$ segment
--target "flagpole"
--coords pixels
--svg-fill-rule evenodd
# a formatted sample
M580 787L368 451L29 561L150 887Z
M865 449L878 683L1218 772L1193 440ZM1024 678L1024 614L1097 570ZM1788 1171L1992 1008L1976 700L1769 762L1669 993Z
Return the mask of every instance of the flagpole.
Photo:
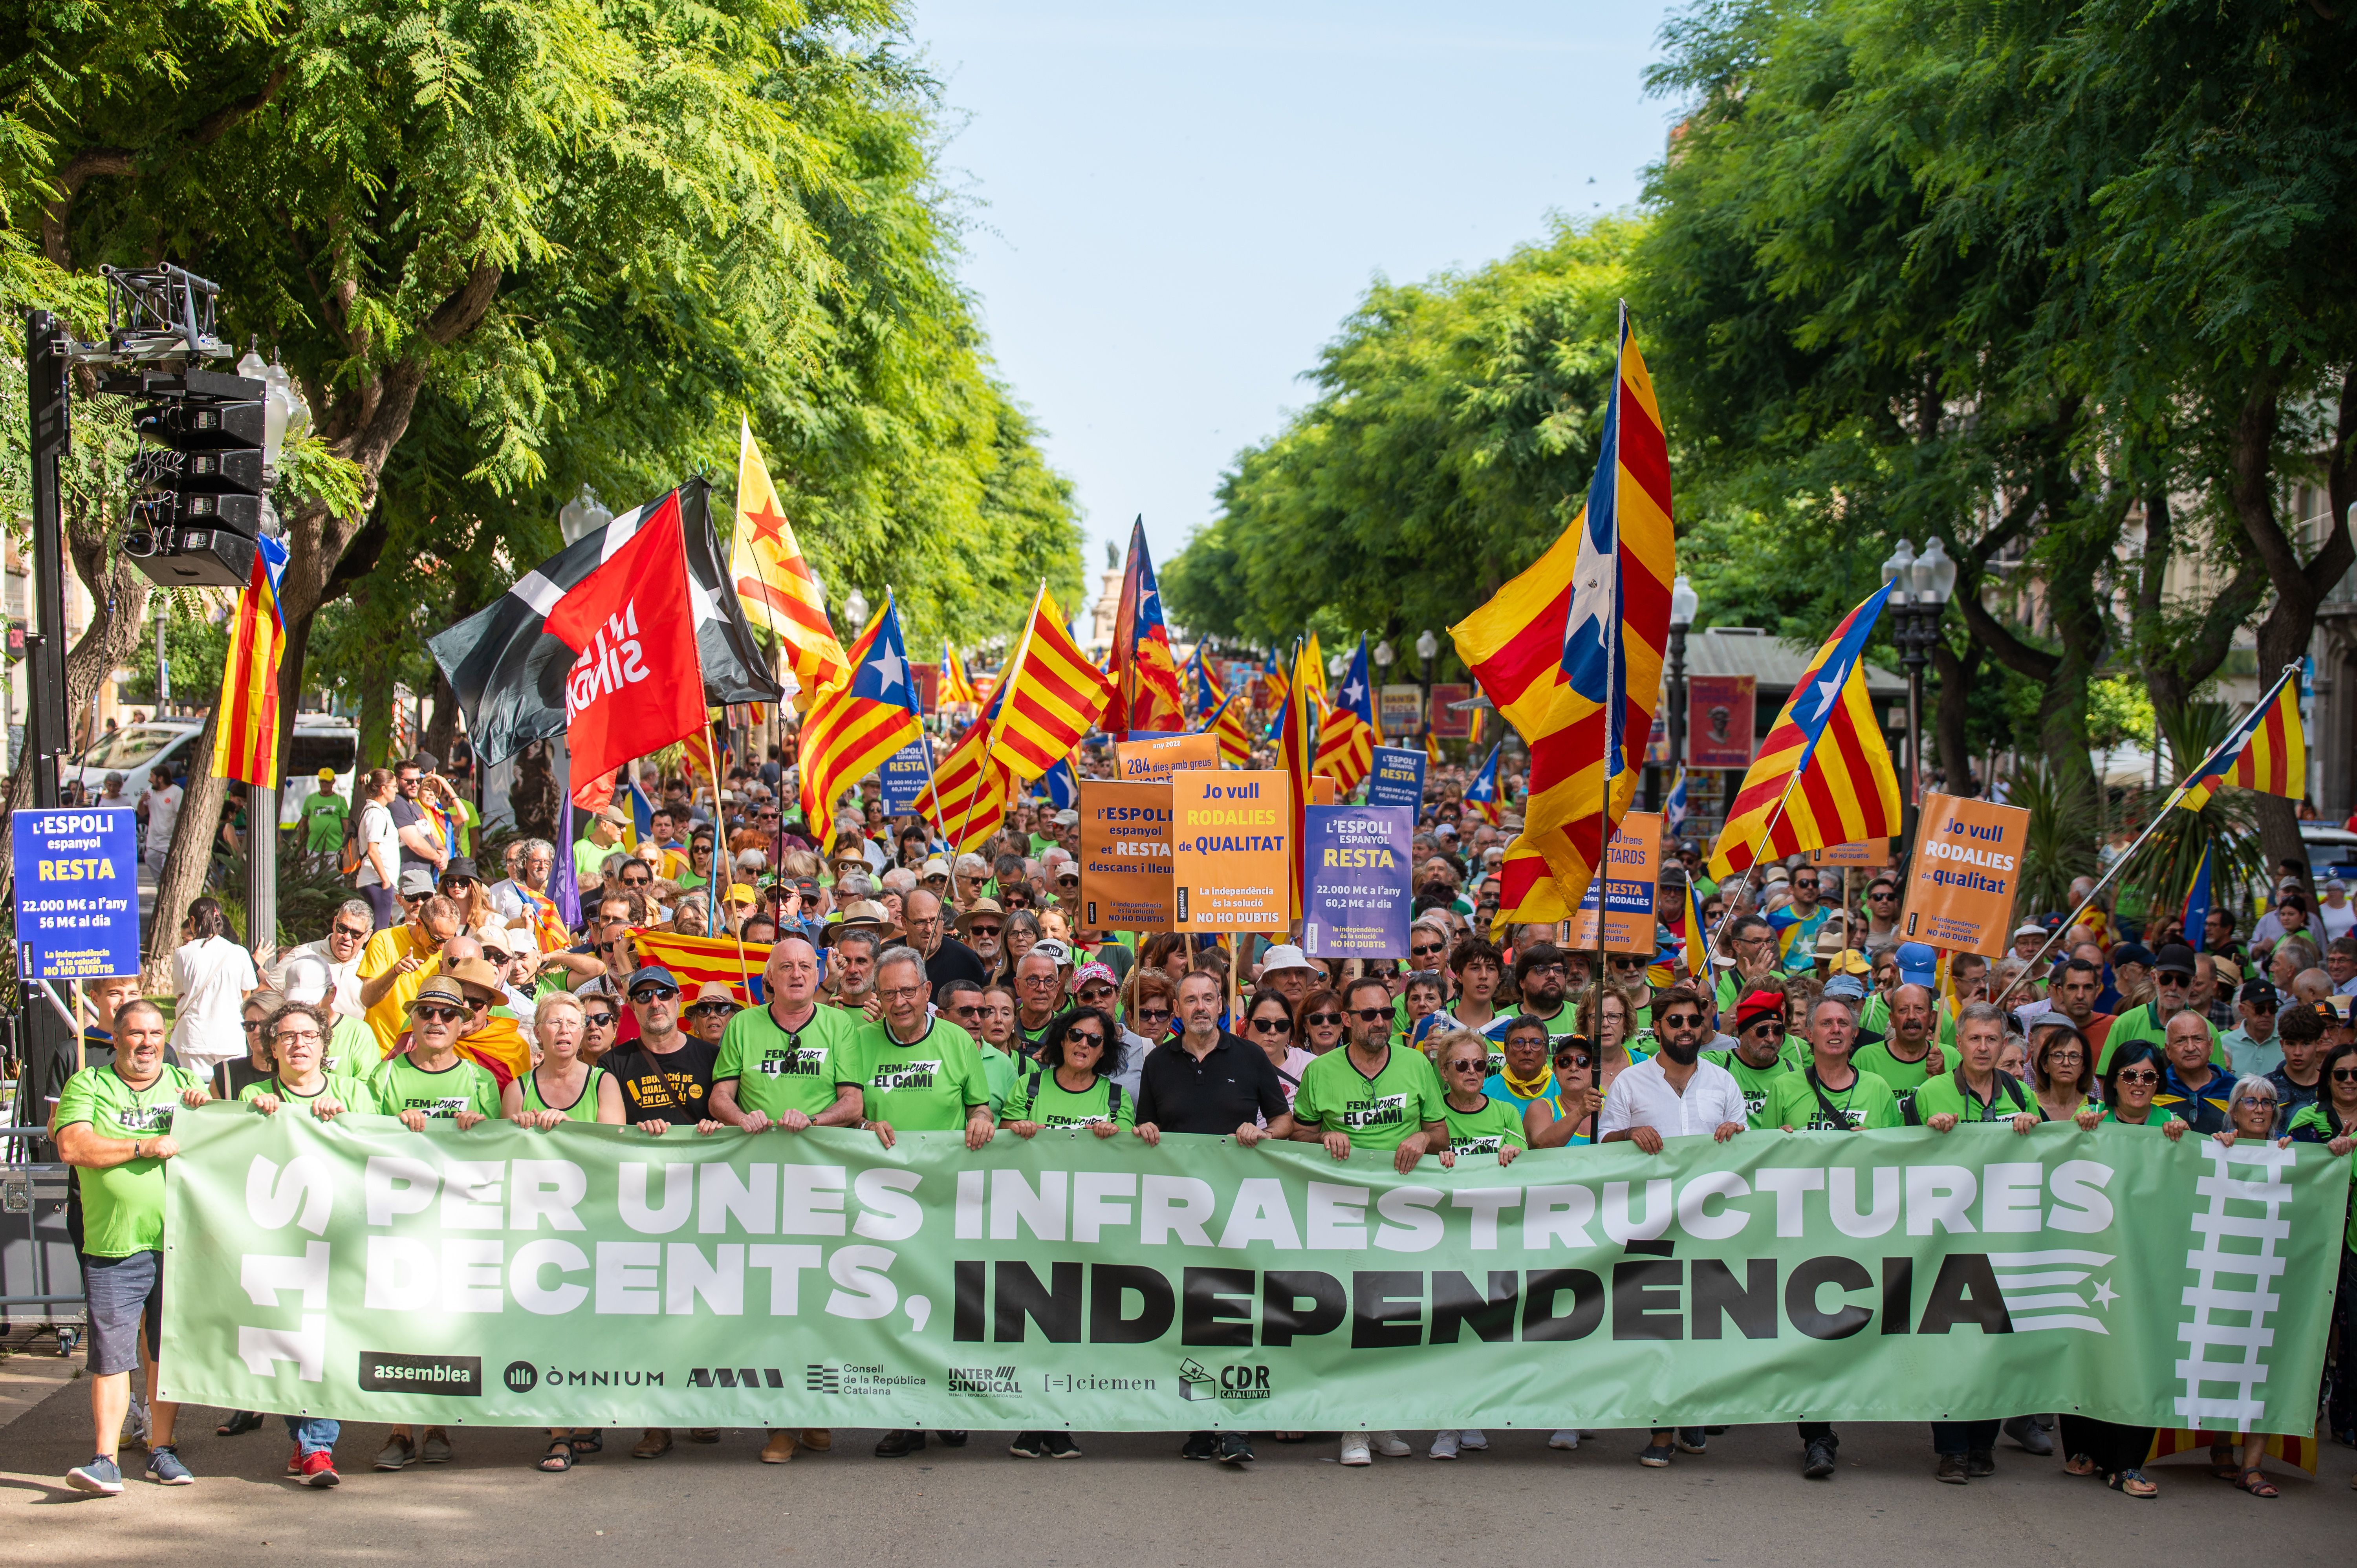
M710 915L713 919L724 919L728 892L733 891L735 872L733 854L726 854L726 814L720 793L716 739L707 707L704 727L713 789L716 844L715 865L721 896L711 903ZM740 973L740 983L750 1005L749 971L744 947L741 918L733 927Z
M984 743L980 760L986 779L999 724L1006 711L1006 693L1020 671L1022 660L1027 657L1030 639L1045 594L1044 575L1039 582L1031 611L1027 617L1015 656L1002 669L1000 679L994 691L997 717L989 718L990 728ZM976 793L970 790L952 852L963 853L965 837L970 826ZM981 723L989 715L980 714L975 722Z
M2062 934L2074 928L2078 919L2100 895L2104 887L2122 872L2186 793L2192 780L2201 777L2236 736L2232 733L2201 759L2201 763L2174 788L2145 830L2098 879L2086 896L2030 958L2025 969L1994 999L1998 1004L2035 972L2038 965ZM2252 710L2253 715L2266 713L2300 666L2295 663L2286 665L2281 675Z
M1761 852L1771 837L1775 827L1780 823L1792 793L1813 759L1813 750L1806 762L1793 772L1762 831L1752 842L1750 861L1745 867L1735 896L1727 901L1727 912L1712 933L1705 955L1706 974L1716 956L1719 935L1730 924L1734 910L1749 887Z

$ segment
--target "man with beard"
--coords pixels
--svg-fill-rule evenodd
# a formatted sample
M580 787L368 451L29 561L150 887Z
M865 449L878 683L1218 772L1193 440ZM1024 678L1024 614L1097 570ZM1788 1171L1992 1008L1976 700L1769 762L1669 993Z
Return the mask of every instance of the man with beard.
M828 977L834 987L833 1004L847 1012L861 1015L871 1021L882 1015L882 1007L876 995L875 961L881 940L875 929L861 927L836 929L830 949Z
M1571 972L1570 955L1549 941L1537 941L1524 946L1515 957L1514 980L1523 1015L1536 1017L1548 1025L1550 1057L1556 1046L1578 1034L1577 1012L1566 998Z
M951 979L966 979L979 985L988 981L990 968L974 950L955 938L944 934L942 900L935 893L920 886L903 894L902 911L908 943L922 956L929 979L934 985Z
M1004 909L996 900L977 896L957 917L954 925L963 944L973 952L989 976L996 974L1000 965L1005 918Z
M1894 1094L1903 1119L1912 1104L1915 1090L1927 1079L1947 1071L1946 1056L1935 1042L1937 1006L1932 992L1925 986L1907 983L1897 987L1889 1002L1888 1037L1856 1047L1855 1062L1858 1069L1882 1081Z
M1742 1088L1726 1069L1700 1058L1707 1012L1694 989L1682 984L1666 991L1655 1014L1657 1054L1623 1069L1615 1077L1597 1122L1601 1142L1630 1141L1648 1155L1661 1154L1666 1137L1708 1134L1722 1144L1745 1130L1747 1112ZM1706 1431L1700 1424L1652 1430L1648 1446L1639 1455L1641 1466L1657 1468L1668 1466L1678 1451L1698 1455L1706 1451Z

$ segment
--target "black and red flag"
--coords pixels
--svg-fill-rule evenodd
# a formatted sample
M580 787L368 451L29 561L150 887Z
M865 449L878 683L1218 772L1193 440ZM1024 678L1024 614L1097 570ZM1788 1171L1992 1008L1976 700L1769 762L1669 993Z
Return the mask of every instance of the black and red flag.
M571 732L572 776L578 781L700 731L706 705L778 702L783 697L726 577L702 479L696 479L587 534L523 575L493 605L429 639L428 647L459 701L477 755L486 765L506 759L532 742Z

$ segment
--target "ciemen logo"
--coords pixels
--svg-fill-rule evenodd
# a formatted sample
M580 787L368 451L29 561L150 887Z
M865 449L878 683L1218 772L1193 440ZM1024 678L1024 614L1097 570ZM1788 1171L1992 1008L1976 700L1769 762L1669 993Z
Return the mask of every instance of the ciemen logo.
M589 646L582 650L568 673L565 687L568 724L597 699L648 679L650 673L639 636L637 609L634 596L593 634Z

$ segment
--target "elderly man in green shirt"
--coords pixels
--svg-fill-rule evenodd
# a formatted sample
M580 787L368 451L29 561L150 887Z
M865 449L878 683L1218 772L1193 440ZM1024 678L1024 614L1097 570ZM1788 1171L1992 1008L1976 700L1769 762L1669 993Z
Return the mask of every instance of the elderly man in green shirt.
M74 1489L113 1497L124 1489L116 1452L130 1398L129 1371L135 1363L144 1366L151 1398L148 1477L163 1485L188 1485L195 1480L172 1443L178 1404L156 1397L161 1326L165 1164L179 1151L171 1132L177 1110L200 1104L209 1097L199 1079L163 1059L167 1029L159 1007L143 998L124 1004L116 1013L113 1061L74 1073L60 1093L53 1124L60 1158L80 1170L84 1221L81 1260L87 1297L90 1397L95 1436L93 1457L67 1473Z

